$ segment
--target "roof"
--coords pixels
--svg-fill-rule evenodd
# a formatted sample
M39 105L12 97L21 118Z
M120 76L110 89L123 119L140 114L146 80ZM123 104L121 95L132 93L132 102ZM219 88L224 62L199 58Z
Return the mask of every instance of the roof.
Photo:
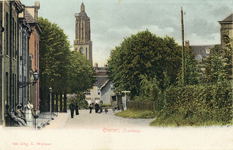
M35 26L36 29L39 34L43 33L42 32L42 31L39 26L38 23L36 23L35 19L33 17L27 10L26 8L25 10L25 16L26 22L30 24L30 26Z
M26 10L28 9L25 9L25 16L27 23L35 23L35 21L31 14Z
M230 15L226 17L223 21L233 21L233 13L230 14Z
M111 80L108 79L100 88L100 90L106 86L106 84Z
M216 45L190 45L192 46L189 46L193 48L193 52L197 54L195 55L202 55L200 56L205 57L209 55L210 54L206 53L206 50L211 48L215 46Z
M108 76L97 76L96 80L97 78L97 80L94 85L94 86L98 86L99 88L108 80Z

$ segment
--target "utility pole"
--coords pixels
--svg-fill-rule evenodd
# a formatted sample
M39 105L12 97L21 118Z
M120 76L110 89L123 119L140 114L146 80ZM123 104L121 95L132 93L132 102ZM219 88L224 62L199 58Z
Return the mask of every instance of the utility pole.
M182 83L184 87L185 85L185 63L184 48L184 31L183 16L183 10L181 6L181 23L182 37Z

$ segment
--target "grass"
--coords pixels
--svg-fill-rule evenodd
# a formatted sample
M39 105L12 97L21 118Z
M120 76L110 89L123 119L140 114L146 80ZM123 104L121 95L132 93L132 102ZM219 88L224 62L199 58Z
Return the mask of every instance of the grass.
M144 110L133 110L127 109L127 110L116 113L115 115L118 116L125 118L140 118L149 119L154 118L156 117L156 113L154 111Z
M196 127L201 126L220 126L231 125L233 124L233 120L229 123L227 123L223 121L219 121L208 118L202 117L204 116L189 116L185 118L186 117L182 114L172 114L160 113L156 119L150 123L150 126L154 126L171 127L177 127L192 126Z

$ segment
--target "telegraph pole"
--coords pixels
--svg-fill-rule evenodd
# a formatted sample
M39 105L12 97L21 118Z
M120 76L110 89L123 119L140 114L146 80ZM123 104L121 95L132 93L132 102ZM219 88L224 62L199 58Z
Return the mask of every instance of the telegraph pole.
M183 10L181 6L181 23L182 37L182 80L183 84L182 82L183 86L185 86L185 63L184 48L184 31L183 16Z

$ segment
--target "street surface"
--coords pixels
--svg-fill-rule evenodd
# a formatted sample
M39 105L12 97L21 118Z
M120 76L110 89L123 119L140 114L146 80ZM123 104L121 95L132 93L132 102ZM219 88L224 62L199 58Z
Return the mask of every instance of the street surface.
M79 115L75 115L75 112L74 114L74 118L71 118L69 115L69 118L64 128L65 129L87 129L100 130L106 128L113 129L121 129L126 128L131 129L142 128L146 128L150 127L149 124L150 122L154 120L155 119L137 119L125 118L119 117L114 115L113 111L110 109L109 108L107 113L104 112L100 113L95 113L94 109L93 111L92 109L92 113L89 113L89 110L79 110ZM121 111L116 110L115 113L119 112Z
M80 110L79 115L75 115L71 120L70 111L67 113L60 113L52 120L48 126L40 130L22 130L11 128L0 128L0 132L3 137L0 141L0 150L16 149L23 150L55 150L99 150L161 150L233 150L233 126L227 127L228 126L220 127L179 127L175 128L169 127L152 127L148 125L153 119L133 119L116 117L110 108L108 113L96 114L93 110L91 114L89 114L89 110Z

